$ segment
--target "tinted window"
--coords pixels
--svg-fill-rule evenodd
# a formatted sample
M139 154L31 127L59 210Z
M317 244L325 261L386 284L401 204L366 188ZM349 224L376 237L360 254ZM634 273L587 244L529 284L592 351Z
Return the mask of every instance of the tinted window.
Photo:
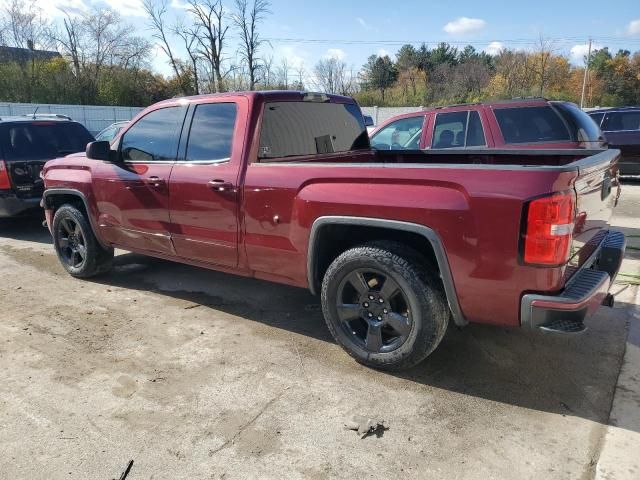
M604 115L604 113L596 113L592 114L588 114L593 120L597 125L600 125L603 117Z
M71 122L21 122L13 124L9 124L0 129L0 144L2 153L7 160L49 159L68 154L84 151L88 142L95 140L82 124Z
M178 137L184 115L184 107L169 107L150 112L135 123L124 135L121 141L121 147L122 159L126 161L150 161L175 160L178 146Z
M575 104L562 102L563 103L552 103L561 115L571 130L574 139L581 141L598 141L602 139L602 133L599 126L595 122L592 117L588 115L577 106Z
M384 149L419 149L419 145L424 122L424 116L416 116L397 120L384 127L372 137L371 141L373 148Z
M603 130L608 131L638 130L640 129L640 111L629 111L627 112L616 112L606 113L602 127Z
M368 136L360 109L356 104L346 104L303 102L270 102L265 105L260 141L259 158L274 158L299 155L309 155L321 153L341 152L369 148Z
M570 141L571 137L569 131L560 117L551 107L547 106L534 107L496 108L494 112L502 133L504 139L506 143L528 143L562 141Z
M478 111L462 111L458 112L437 113L432 144L432 148L455 148L479 146L485 146L485 141L484 134Z
M203 104L197 106L192 120L187 149L186 160L193 161L224 160L230 158L237 108L234 103L218 103L216 104Z

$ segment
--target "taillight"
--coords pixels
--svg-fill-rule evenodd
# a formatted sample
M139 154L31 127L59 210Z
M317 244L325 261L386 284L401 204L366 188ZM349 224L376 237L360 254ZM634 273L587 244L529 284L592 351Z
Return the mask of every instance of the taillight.
M550 196L533 200L528 203L527 209L523 257L525 263L541 265L557 266L566 263L569 257L575 218L575 198L573 193L557 193Z
M3 160L0 160L0 189L10 189L11 185L10 181L6 164Z

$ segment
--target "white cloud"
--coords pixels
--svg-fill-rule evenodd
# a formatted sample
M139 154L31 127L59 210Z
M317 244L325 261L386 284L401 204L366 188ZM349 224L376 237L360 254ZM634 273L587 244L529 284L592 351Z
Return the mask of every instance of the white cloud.
M388 56L390 55L388 51L383 48L381 48L377 51L377 55L380 57Z
M630 22L627 28L627 33L628 35L635 36L640 35L640 19L637 19Z
M114 10L120 14L124 17L132 16L141 17L147 16L143 7L142 0L105 0L105 3Z
M570 50L570 59L571 63L578 65L584 65L585 61L585 58L588 54L589 49L589 45L586 43L573 46ZM600 45L592 44L591 52L604 48Z
M501 42L497 41L492 41L484 50L485 52L490 55L497 55L503 48L504 50L504 46Z
M80 15L88 10L88 5L83 0L51 0L47 1L41 1L36 3L36 7L41 9L44 16L50 19L63 17L67 14L71 16ZM10 0L0 0L0 9L4 9L8 7L10 3Z
M476 33L482 30L486 27L486 20L464 17L460 17L446 24L443 28L444 31L452 35L460 35Z
M347 54L342 49L334 48L329 48L324 56L324 58L329 59L334 58L338 60L342 61L346 58Z
M173 8L181 10L187 10L191 8L191 5L181 0L172 0L170 6Z

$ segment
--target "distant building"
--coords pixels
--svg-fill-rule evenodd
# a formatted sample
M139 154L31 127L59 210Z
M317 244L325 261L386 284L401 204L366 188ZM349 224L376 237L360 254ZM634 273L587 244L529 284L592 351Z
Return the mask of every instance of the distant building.
M11 62L24 63L33 59L42 60L52 60L50 59L61 57L59 53L55 51L37 50L30 48L21 48L4 46L0 46L0 63L7 63Z

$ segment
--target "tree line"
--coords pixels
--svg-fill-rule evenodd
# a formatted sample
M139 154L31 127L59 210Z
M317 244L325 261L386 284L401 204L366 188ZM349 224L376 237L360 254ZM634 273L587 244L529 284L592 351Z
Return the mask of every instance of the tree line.
M261 28L272 13L269 0L234 0L230 7L217 0L188 0L184 5L185 15L171 21L168 0L143 0L145 28L149 29L151 40L135 33L135 29L111 9L97 7L81 12L66 12L60 21L54 22L45 17L36 0L11 0L0 14L0 101L143 106L174 96L218 92L263 89L308 89L353 96L364 106L427 106L526 96L543 96L580 102L586 68L570 64L568 57L559 53L552 41L541 37L533 48L527 50L503 49L492 56L469 45L461 49L444 42L434 46L405 44L395 54L371 55L363 66L355 67L336 57L324 57L309 68L299 64L292 65L286 57L274 62L272 45L261 35ZM640 104L640 53L621 50L614 53L605 48L592 52L586 77L585 104L608 106ZM152 71L151 60L160 54L170 67L171 75L164 76ZM34 52L27 55L2 54L2 45ZM43 50L56 51L59 55L38 55Z

